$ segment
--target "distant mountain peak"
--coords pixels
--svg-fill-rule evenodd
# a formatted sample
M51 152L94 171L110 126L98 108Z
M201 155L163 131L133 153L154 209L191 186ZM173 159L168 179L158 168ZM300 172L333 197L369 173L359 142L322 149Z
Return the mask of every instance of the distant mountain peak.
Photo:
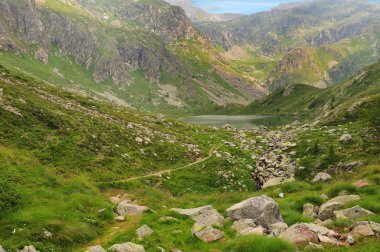
M215 22L228 21L236 19L245 15L240 14L230 13L218 14L214 14L208 13L201 9L193 6L193 5L191 0L163 0L166 2L172 5L178 6L182 8L186 13L189 18L194 22Z

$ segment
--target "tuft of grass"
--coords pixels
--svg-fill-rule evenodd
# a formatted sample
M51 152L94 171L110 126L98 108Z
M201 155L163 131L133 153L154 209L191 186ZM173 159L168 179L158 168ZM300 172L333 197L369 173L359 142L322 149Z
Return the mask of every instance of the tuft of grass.
M242 236L235 239L231 241L223 248L222 252L243 252L241 251L248 252L291 252L295 251L295 247L292 245L282 240L275 238L270 238L262 236L252 235L248 235L246 236Z

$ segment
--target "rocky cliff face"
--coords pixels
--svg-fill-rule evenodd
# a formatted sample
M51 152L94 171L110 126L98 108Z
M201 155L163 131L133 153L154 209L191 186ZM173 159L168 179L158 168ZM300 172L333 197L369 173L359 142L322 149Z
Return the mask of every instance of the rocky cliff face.
M132 72L138 71L142 72L146 80L152 83L160 83L163 74L168 75L173 79L178 79L178 83L185 83L184 87L179 86L180 89L197 89L197 81L192 80L194 75L180 53L187 50L190 41L199 44L199 50L210 54L218 54L210 51L211 47L207 39L194 28L183 10L178 7L174 7L159 0L122 1L118 0L103 1L97 0L23 0L17 1L5 0L0 2L0 50L30 55L46 64L51 56L67 57L72 58L74 62L86 68L92 75L93 80L97 83L102 83L109 80L119 86L128 85L134 81L131 76ZM249 82L245 79L242 90L250 89L250 93L238 94L247 102L249 98L259 95ZM195 59L199 65L212 63L198 57ZM210 57L217 64L224 64L217 55ZM222 68L227 69L228 65Z

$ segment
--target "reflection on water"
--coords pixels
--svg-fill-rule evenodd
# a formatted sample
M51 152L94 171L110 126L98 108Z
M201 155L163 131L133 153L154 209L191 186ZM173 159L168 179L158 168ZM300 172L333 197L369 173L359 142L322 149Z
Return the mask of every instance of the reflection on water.
M240 129L251 129L257 126L263 125L266 126L276 126L285 125L290 123L294 121L294 118L288 117L256 115L241 115L237 116L215 115L204 115L202 116L191 116L180 118L180 120L190 123L195 124L210 125L208 126L222 127L227 124L228 124L235 128Z

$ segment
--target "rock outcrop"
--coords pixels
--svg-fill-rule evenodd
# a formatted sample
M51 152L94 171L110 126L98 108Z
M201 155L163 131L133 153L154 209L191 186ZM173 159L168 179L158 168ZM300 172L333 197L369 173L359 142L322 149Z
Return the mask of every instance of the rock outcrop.
M280 213L278 204L271 198L266 196L260 196L258 197L254 197L241 202L236 204L232 206L226 210L229 217L233 220L252 219L256 225L260 225L267 229L271 224L279 222L284 222Z

